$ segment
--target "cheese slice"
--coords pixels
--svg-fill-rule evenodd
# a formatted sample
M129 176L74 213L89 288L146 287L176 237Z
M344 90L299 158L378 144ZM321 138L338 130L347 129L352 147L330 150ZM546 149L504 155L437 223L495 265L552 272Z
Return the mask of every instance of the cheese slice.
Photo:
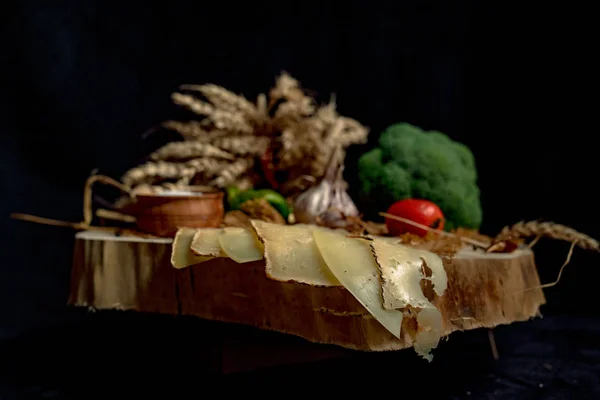
M190 248L193 238L196 233L196 229L186 228L180 228L177 232L172 245L171 256L171 263L173 267L179 269L207 261L213 258L212 256L200 256L193 253Z
M396 337L400 339L400 333L403 317L403 312L398 310L388 310L383 308L382 302L381 285L378 268L369 245L365 240L346 237L337 233L320 229L315 229L313 235L317 246L327 266L335 276L342 284L373 316L379 322Z
M434 291L439 295L443 294L447 286L447 276L442 261L436 254L402 245L383 238L372 237L371 244L381 275L382 283L383 306L387 309L400 309L410 306L418 308L430 307L431 303L422 292L421 280L428 279L432 281ZM432 272L431 277L426 277L423 272L424 261Z
M262 244L258 239L254 231L252 231L239 227L228 227L223 229L223 232L217 237L222 250L228 257L239 263L244 263L263 259L264 248Z
M431 281L434 292L441 297L447 288L448 281L446 272L441 258L436 254L429 251L418 249L414 249L408 246L399 245L410 250L414 255L419 257L424 261L426 266L430 269L431 275L425 278L426 279Z
M264 255L266 262L266 273L269 278L279 281L286 282L290 281L309 284L317 286L342 286L326 265L315 243L313 236L313 231L321 229L314 225L297 224L293 225L283 225L269 223L253 219L252 224L264 246ZM333 233L338 237L343 237L338 233Z
M433 306L419 310L417 320L418 327L413 346L415 351L421 356L427 360L432 361L433 357L430 351L438 346L442 332L442 317L440 311Z
M435 292L439 297L444 293L447 287L447 275L441 258L436 254L432 252L420 249L418 249L402 244L400 239L391 237L369 236L370 239L379 242L384 242L397 245L408 249L415 257L419 257L425 261L431 272L430 276L424 278L431 281Z
M416 352L428 361L432 360L431 350L437 347L442 333L442 317L440 312L423 293L420 280L427 279L431 280L434 290L438 295L442 295L447 287L447 276L441 259L436 254L402 245L388 238L371 237L371 247L375 256L381 275L382 283L383 306L387 309L403 309L409 306L414 307L417 314L417 331L414 337L414 342L413 346ZM423 268L424 264L428 266L431 272L430 278L424 275Z
M219 228L201 228L203 229L198 229L192 240L191 247L192 252L198 255L202 256L225 257L225 253L222 250L219 240L219 236L223 233L223 229Z

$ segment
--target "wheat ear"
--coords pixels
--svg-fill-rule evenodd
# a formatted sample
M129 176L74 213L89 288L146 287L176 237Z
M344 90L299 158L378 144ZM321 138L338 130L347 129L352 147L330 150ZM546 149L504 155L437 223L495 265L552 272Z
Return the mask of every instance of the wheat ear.
M172 93L172 101L176 104L186 108L199 115L204 116L209 119L218 130L227 130L233 133L237 133L252 134L254 130L250 123L242 115L237 112L232 112L219 109L208 103L198 99L193 96L179 93Z
M250 155L254 155L259 156L263 154L269 145L270 139L266 137L248 135L244 136L236 136L216 138L212 143L218 148L224 151L241 156Z
M167 121L162 124L162 127L176 132L178 133L187 140L199 140L208 141L204 139L211 134L212 134L216 131L207 131L203 125L200 121L190 121L186 122L174 121Z
M183 85L179 88L183 90L198 91L207 98L216 108L232 112L242 112L245 117L253 117L256 113L256 107L242 95L238 95L220 86L212 84L206 84L204 85Z
M185 177L191 177L196 173L196 169L184 164L161 161L149 162L133 168L127 171L121 179L126 186L131 187L144 183L148 180L161 179L159 180L178 179Z
M253 163L252 159L240 158L228 165L219 172L219 176L209 183L209 185L213 185L217 187L222 188L227 186L231 184L238 179L241 175L247 171L252 167Z
M505 227L495 239L494 242L497 243L513 239L524 239L534 237L535 239L528 245L531 247L536 243L539 238L544 237L570 242L571 244L567 257L560 269L556 280L553 282L535 286L525 290L529 290L553 287L559 283L565 268L570 262L575 245L585 250L600 251L600 245L598 241L589 236L563 225L551 222L542 222L536 221L524 222L522 221L510 226Z
M513 239L539 237L545 237L575 243L579 247L586 250L600 251L600 245L598 241L589 236L579 232L567 226L551 222L542 222L536 221L524 222L522 221L510 226L505 227L495 239L496 242Z
M211 157L231 160L235 159L233 155L210 144L199 142L186 141L182 142L172 142L168 143L151 154L149 158L155 161L164 160L182 160L193 159L203 157Z

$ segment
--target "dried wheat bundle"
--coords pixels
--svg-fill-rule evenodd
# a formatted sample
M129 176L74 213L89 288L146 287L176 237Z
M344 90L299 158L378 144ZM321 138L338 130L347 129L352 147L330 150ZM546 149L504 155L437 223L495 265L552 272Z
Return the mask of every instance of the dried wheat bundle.
M536 221L524 222L522 221L511 226L505 227L495 239L496 242L521 239L545 237L574 243L579 247L586 250L600 251L600 245L598 241L567 226L551 222L540 222Z
M318 108L314 99L302 89L299 82L288 74L283 72L276 80L274 87L268 91L268 95L260 94L254 104L243 96L214 84L196 85L181 85L181 92L172 93L172 102L195 113L195 119L186 122L178 121L167 121L161 126L179 133L184 141L169 143L150 154L148 162L126 172L122 179L125 184L131 187L148 184L167 185L201 184L222 188L233 184L247 189L265 180L264 173L257 172L258 159L270 152L273 156L272 163L279 179L278 183L285 195L292 195L304 189L323 175L328 158L335 146L340 146L342 151L350 145L364 143L369 131L355 120L338 115L334 101Z
M305 119L291 126L281 134L282 151L278 153L279 159L277 165L277 170L290 171L288 179L293 180L303 175L318 177L322 176L325 170L329 156L336 147L341 147L341 158L345 157L344 149L352 144L361 144L367 142L368 130L356 121L345 117L341 117L337 114L334 101L325 106L320 108L315 115Z

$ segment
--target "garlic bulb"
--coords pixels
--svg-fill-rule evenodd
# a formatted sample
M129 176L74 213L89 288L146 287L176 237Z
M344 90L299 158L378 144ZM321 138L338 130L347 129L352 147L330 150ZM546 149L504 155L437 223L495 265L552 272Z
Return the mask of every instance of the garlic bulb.
M343 162L338 161L338 152L336 149L332 154L324 176L320 183L304 192L298 196L294 204L294 212L297 223L315 224L320 220L330 227L345 227L345 216L358 216L359 212L351 198L346 191L345 187L346 183L343 179Z
M297 223L316 224L316 218L327 211L333 195L333 186L328 180L323 179L319 184L300 194L294 202L294 215Z

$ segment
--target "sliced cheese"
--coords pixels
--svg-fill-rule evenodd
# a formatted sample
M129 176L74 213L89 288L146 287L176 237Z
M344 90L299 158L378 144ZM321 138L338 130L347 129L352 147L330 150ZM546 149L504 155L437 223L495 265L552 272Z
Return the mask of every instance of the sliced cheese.
M435 254L402 245L380 238L372 238L371 245L381 274L382 282L383 306L387 309L401 309L410 306L420 308L429 307L431 304L422 291L421 280L426 279L432 279L434 291L439 295L443 294L447 285L447 276L443 267L442 260ZM426 277L423 272L424 260L432 272L431 277Z
M252 224L264 246L264 255L266 262L266 273L269 278L279 281L287 282L291 281L319 286L340 286L341 284L330 271L320 254L314 242L313 231L320 228L313 225L298 224L294 225L282 225L269 223L253 219ZM333 233L339 237L342 236L338 233Z
M228 227L223 229L223 232L217 237L222 250L228 257L239 263L244 263L263 259L264 248L262 244L258 239L254 231L239 227Z
M369 236L369 238L375 241L393 244L406 248L413 256L422 258L431 271L431 275L425 278L431 281L436 294L440 296L443 294L447 287L447 276L444 268L442 259L435 253L405 245L401 243L400 239L391 237Z
M421 309L417 315L417 321L418 327L413 346L416 352L428 361L432 361L433 357L430 351L438 346L442 332L442 317L440 311L434 307Z
M172 267L179 269L207 261L213 258L212 256L199 256L193 253L190 248L193 238L196 233L196 229L186 228L180 228L177 232L172 245L171 260Z
M202 229L198 229L192 240L191 247L192 252L198 255L203 256L224 257L225 255L222 250L219 240L219 236L223 233L223 229L219 228L204 228Z
M318 229L314 229L313 234L318 248L329 269L342 284L373 316L379 322L396 337L400 339L400 333L403 317L403 312L398 310L387 310L383 308L382 302L381 285L378 268L368 243L360 239L346 237L334 232Z
M434 292L441 297L447 288L448 281L446 272L441 258L436 254L427 250L413 249L404 245L399 245L411 250L414 255L419 257L425 261L425 265L430 269L431 275L425 278L431 281Z
M427 251L415 249L385 238L371 237L371 247L375 256L381 274L383 303L385 309L403 309L409 306L414 307L417 314L417 331L414 337L414 348L417 353L427 360L432 361L431 350L437 347L442 333L442 319L440 311L432 304L422 291L421 280L426 279L431 280L435 293L442 296L447 286L447 276L441 259L435 254ZM426 277L423 271L424 264L430 268L432 276Z

